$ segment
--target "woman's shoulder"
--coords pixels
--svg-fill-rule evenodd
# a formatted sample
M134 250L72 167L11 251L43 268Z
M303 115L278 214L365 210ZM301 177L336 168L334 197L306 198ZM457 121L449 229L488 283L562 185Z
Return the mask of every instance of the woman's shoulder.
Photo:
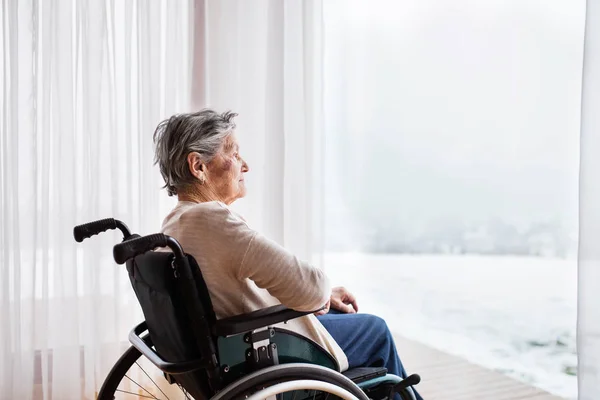
M216 229L220 228L228 230L234 228L249 229L244 219L234 212L225 204L219 201L212 201L201 203L179 202L177 207L181 208L179 216L179 220L181 224Z

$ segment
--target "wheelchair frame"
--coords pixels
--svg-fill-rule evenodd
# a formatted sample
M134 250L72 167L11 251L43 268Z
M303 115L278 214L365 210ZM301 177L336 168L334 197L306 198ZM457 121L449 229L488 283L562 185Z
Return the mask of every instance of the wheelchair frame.
M200 357L180 362L169 362L162 358L152 338L148 324L145 320L130 331L129 340L132 345L119 359L108 374L98 395L99 400L113 399L119 384L131 367L142 355L163 372L168 384L176 383L192 394L198 399L215 399L260 398L261 388L265 395L273 396L273 390L304 389L321 390L344 398L366 400L370 398L387 399L398 393L403 400L415 400L415 395L411 387L419 383L420 377L415 374L403 379L376 368L366 369L352 379L337 371L338 365L331 355L315 343L290 331L270 326L312 313L291 310L279 305L247 314L219 320L209 326L207 319L212 310L204 310L195 292L199 289L193 283L198 279L194 267L204 285L199 268L192 257L186 254L175 239L160 233L142 237L132 234L123 222L110 218L77 226L73 232L76 241L80 242L92 236L110 229L119 229L123 234L123 241L113 247L113 256L118 265L126 263L131 275L137 261L143 261L145 254L157 248L170 248L171 253L163 253L162 258L169 257L174 277L178 282L195 345ZM186 386L188 375L193 375L192 382L202 375L207 378L203 382Z

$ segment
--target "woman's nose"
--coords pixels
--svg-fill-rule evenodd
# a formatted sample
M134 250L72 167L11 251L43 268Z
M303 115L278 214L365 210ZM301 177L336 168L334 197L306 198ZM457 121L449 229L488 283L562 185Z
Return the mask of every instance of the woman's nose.
M245 160L243 160L242 168L242 172L244 172L244 173L249 171L249 167Z

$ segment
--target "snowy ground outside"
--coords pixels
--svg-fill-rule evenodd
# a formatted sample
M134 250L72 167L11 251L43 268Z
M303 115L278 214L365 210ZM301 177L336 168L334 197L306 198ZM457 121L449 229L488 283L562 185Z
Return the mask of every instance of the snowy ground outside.
M495 370L563 397L573 399L577 396L575 369L577 362L575 342L576 316L576 260L519 257L465 256L427 256L350 254L326 254L323 266L335 285L345 285L358 296L360 311L379 315L385 318L394 332L455 355L461 356L472 362Z

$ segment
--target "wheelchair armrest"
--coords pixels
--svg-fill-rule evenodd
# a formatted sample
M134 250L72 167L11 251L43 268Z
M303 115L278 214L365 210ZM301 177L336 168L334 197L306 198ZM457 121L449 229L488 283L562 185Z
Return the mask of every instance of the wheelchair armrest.
M213 327L213 334L216 336L226 337L248 332L256 329L270 326L275 324L293 319L316 312L317 311L305 312L301 312L289 309L283 305L276 305L249 313L218 320Z
M169 374L181 374L191 372L200 369L204 369L210 367L210 365L207 361L200 359L174 363L165 361L158 354L158 353L151 348L152 342L149 336L141 337L140 335L147 330L147 323L144 321L131 330L129 336L130 343L142 354L147 358L159 369L163 372Z

